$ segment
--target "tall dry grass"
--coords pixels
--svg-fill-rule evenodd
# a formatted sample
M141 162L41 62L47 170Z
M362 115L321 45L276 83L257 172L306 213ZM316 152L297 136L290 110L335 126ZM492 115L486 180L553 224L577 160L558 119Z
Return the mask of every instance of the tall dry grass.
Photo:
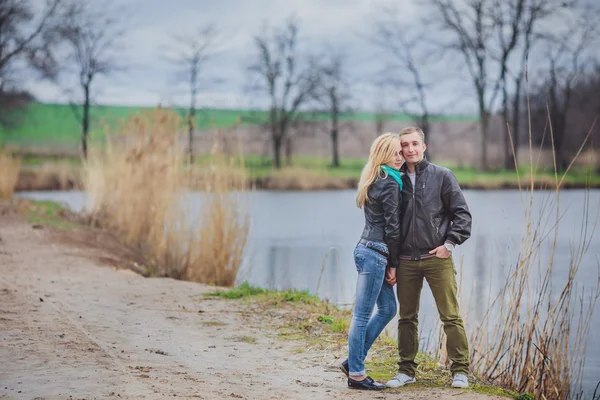
M578 289L575 280L584 256L590 248L592 236L597 224L600 207L590 204L589 191L583 196L581 228L577 236L572 238L567 272L557 292L556 270L556 250L559 243L559 231L566 228L562 217L560 199L560 188L567 171L562 176L555 172L555 191L537 194L534 185L537 161L531 158L530 182L520 182L525 224L521 247L507 279L498 296L494 299L481 323L474 330L471 338L472 356L472 367L476 375L522 393L531 393L538 399L572 399L581 397L581 380L589 334L591 317L600 294L600 280L593 282L587 292ZM549 140L553 140L551 126Z
M186 273L187 279L195 281L206 281L221 285L232 285L242 260L243 252L246 244L249 227L249 213L246 196L248 177L243 158L238 156L243 153L239 149L237 156L227 155L222 148L224 131L220 130L215 138L212 150L210 164L189 170L188 181L192 187L199 188L202 194L201 221L195 245L189 252L190 261Z
M4 149L0 148L0 198L11 198L14 192L18 180L20 168L20 160L11 156L13 155Z
M90 199L89 209L94 219L118 232L128 244L136 246L146 257L149 269L156 275L226 286L233 285L245 246L248 229L248 219L237 193L246 189L237 176L243 173L243 167L238 165L235 173L230 173L232 166L226 163L227 156L215 157L215 161L198 171L185 164L185 153L180 140L180 132L184 131L181 119L176 113L161 108L141 113L127 120L117 132L106 131L106 140L101 144L91 144L89 158L84 164L83 182ZM200 206L189 202L186 193L192 178L201 179L205 197ZM199 214L200 218L192 217Z

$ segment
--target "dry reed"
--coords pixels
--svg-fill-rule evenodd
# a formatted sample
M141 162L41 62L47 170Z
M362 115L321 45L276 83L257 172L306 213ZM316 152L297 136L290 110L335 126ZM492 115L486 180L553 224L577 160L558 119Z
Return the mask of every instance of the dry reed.
M243 252L246 244L249 227L248 209L246 208L244 194L246 192L247 176L242 157L233 157L223 152L223 131L218 131L211 153L212 157L209 164L196 169L193 177L197 180L194 186L199 187L203 195L202 200L200 227L195 245L190 250L189 262L186 271L186 278L195 281L208 281L220 285L232 285L242 260Z
M119 232L126 242L139 248L154 274L179 279L188 279L206 283L229 286L233 284L241 259L245 244L248 227L243 210L237 203L236 191L245 189L234 179L228 179L228 169L216 162L204 167L203 184L211 200L202 203L201 220L192 220L193 206L185 202L185 194L193 169L184 165L185 155L180 145L179 132L183 132L180 118L172 111L159 108L149 112L143 112L127 120L116 134L106 131L106 139L102 145L91 144L89 158L84 164L84 185L90 200L88 207L94 219Z
M472 355L472 367L475 374L490 381L522 393L531 393L538 399L569 399L576 398L581 389L581 380L591 319L600 291L600 281L586 294L577 292L575 279L583 258L591 243L591 233L595 230L598 214L594 218L589 199L589 190L584 197L581 230L572 245L567 275L557 293L553 283L555 259L559 230L563 229L560 208L560 188L564 175L555 174L555 190L542 199L539 212L534 212L536 162L531 158L530 182L520 182L524 213L525 229L519 254L500 293L493 301L482 322L474 331L471 339Z
M1 148L0 149L0 198L11 198L14 192L18 180L20 168L20 160L15 158L7 151Z

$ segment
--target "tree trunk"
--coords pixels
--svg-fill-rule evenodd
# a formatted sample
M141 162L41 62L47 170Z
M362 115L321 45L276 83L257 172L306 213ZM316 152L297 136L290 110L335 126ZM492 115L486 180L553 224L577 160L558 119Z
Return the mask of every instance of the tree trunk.
M489 115L483 106L480 110L481 139L481 167L483 171L488 171L489 167L487 153L487 146L489 131Z
M292 161L293 145L292 141L290 137L286 137L285 142L285 146L286 166L288 166L288 167L292 165Z
M563 109L557 112L556 118L552 118L553 120L553 126L556 156L557 162L557 167L559 172L565 172L568 166L569 162L567 154L565 147L566 123L566 113Z
M431 134L429 117L428 113L424 113L421 117L420 120L420 124L419 122L420 127L425 134L426 136L426 142L431 143ZM430 162L434 159L431 155L431 151L432 150L428 149L427 154L427 158Z
M83 85L84 93L83 117L82 126L82 135L81 142L83 158L87 160L88 152L88 139L89 127L90 97L90 81Z
M272 132L273 155L273 167L277 169L281 169L281 151L282 139L280 135L276 132Z
M195 122L195 118L196 112L195 104L197 89L197 75L196 62L193 62L192 65L190 77L190 93L191 91L190 106L188 116L188 160L190 165L193 165L194 161L193 142L193 134Z
M339 156L338 141L338 132L337 123L336 121L336 126L332 128L331 134L332 144L332 167L335 168L339 168L340 166Z
M522 78L518 77L515 81L515 97L513 101L512 129L514 149L513 159L518 162L518 155L520 143L520 128L521 114L520 110L521 102L521 88Z
M382 134L385 126L385 122L386 118L384 113L377 113L375 116L375 135L378 136Z
M503 119L503 129L505 133L504 138L504 151L505 155L504 160L504 167L507 171L515 168L515 160L513 152L513 147L510 142L515 140L511 140L510 116L509 115L508 93L506 87L506 80L503 83L503 96L502 101L503 105L502 109Z
M481 150L480 157L481 169L488 172L489 168L487 153L487 148L489 129L489 115L486 109L485 102L485 94L483 88L479 87L477 90L478 103L480 120L481 136Z
M194 121L195 119L195 108L191 107L189 111L188 120L188 160L190 165L193 165L194 161L193 142Z
M564 148L565 141L567 112L569 107L569 100L570 94L567 88L562 95L562 105L558 92L558 81L556 77L556 71L552 64L550 86L548 92L550 107L550 120L557 164L557 168L559 172L564 172L568 166L568 162L566 152Z
M339 160L338 137L338 122L339 112L338 110L337 99L334 93L332 93L332 111L331 109L332 123L331 135L332 145L332 168L339 168L340 164Z

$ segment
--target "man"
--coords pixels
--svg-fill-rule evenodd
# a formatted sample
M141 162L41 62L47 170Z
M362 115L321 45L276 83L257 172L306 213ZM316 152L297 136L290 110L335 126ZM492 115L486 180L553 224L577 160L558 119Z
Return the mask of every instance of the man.
M403 182L402 200L405 205L402 218L402 242L400 252L400 261L397 271L390 271L386 277L389 284L397 283L397 293L400 306L398 326L399 369L397 375L386 383L388 387L398 387L415 382L416 365L415 360L418 350L418 316L420 296L424 277L430 286L447 338L447 352L452 363L453 387L468 388L469 354L468 343L457 299L456 272L451 255L456 245L460 245L469 238L472 218L462 192L454 175L450 170L428 162L423 156L426 149L424 134L420 128L410 127L400 133L402 150L405 162L402 168Z

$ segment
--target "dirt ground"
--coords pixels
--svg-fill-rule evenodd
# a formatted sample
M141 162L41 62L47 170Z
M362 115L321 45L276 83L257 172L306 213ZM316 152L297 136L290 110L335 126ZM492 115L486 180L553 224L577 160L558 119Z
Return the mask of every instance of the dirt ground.
M302 343L279 340L260 315L245 312L243 303L216 299L204 300L202 294L215 289L205 285L162 278L145 278L127 269L116 268L118 258L89 247L66 243L54 229L28 224L25 219L0 207L0 399L158 399L169 398L230 399L397 399L491 399L495 397L450 389L404 389L380 392L361 392L347 389L345 378L337 368L340 356L321 351L294 352Z

